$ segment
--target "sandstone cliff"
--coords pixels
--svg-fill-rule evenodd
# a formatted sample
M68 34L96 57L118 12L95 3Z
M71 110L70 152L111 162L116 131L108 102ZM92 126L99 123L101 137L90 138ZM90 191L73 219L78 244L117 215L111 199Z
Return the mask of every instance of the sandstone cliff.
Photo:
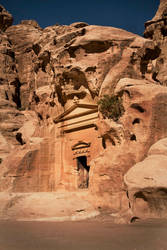
M59 150L58 138L62 137L58 133L58 128L54 122L55 117L61 116L63 112L67 112L72 105L77 102L87 103L95 105L105 95L122 95L122 100L125 112L118 121L104 118L100 111L96 127L99 137L102 141L103 148L97 157L91 161L89 177L89 193L93 195L92 202L96 207L109 208L115 213L126 213L129 209L129 200L127 196L127 188L124 184L124 175L134 164L144 159L151 145L157 141L167 136L167 103L166 74L165 70L167 61L166 56L166 1L161 1L159 9L153 20L146 23L145 38L117 28L96 26L83 23L74 23L68 26L64 25L55 25L43 29L33 20L24 20L20 24L12 26L12 16L2 7L1 13L2 17L0 39L0 146L1 179L0 184L0 191L23 192L51 192L67 188L61 183L67 183L66 177L61 170L56 169L56 160Z

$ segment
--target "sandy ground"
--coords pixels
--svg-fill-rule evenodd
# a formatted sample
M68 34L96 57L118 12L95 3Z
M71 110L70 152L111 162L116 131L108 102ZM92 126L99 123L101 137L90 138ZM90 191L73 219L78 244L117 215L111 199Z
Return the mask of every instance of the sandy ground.
M93 219L84 221L70 222L34 222L0 221L0 250L77 250L167 250L167 220L149 220L127 225L115 225L106 219L104 220L100 219Z
M138 221L132 224L127 224L117 225L113 223L113 217L108 213L103 213L99 215L99 213L93 206L90 201L90 197L88 197L88 192L79 192L35 193L0 193L0 250L87 250L167 250L167 219L153 219L142 221Z

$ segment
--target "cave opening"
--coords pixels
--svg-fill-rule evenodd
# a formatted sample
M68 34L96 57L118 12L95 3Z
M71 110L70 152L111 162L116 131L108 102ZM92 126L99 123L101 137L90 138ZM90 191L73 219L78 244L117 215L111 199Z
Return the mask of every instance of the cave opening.
M85 156L80 156L78 157L77 158L77 163L78 179L78 188L81 189L87 189L89 185L89 174L90 166L87 165L87 157Z
M134 134L133 133L130 137L131 142L132 141L136 141L136 135Z
M135 124L139 124L140 123L140 119L139 118L135 118L132 123L134 125Z

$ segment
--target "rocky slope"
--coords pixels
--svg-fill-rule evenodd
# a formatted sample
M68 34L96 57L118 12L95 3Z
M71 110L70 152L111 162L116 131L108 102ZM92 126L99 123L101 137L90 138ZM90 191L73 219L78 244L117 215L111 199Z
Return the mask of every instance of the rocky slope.
M92 203L98 208L110 208L113 213L126 216L129 212L133 214L129 207L129 199L127 195L128 186L124 184L124 175L132 166L146 157L150 146L160 139L167 137L167 101L166 74L165 70L167 61L166 56L166 1L161 1L159 9L153 20L146 23L145 38L117 28L96 26L83 23L74 23L68 26L55 25L42 29L34 20L24 20L20 24L12 26L12 16L1 6L0 61L0 152L1 172L0 191L23 192L52 191L47 185L38 186L36 177L38 166L44 164L48 170L47 175L51 175L54 158L52 151L56 147L54 118L68 108L76 98L83 101L96 103L105 95L116 95L121 93L125 112L118 121L104 118L100 111L97 126L99 135L103 140L104 149L98 157L92 161L90 172L90 185L89 192L93 194Z

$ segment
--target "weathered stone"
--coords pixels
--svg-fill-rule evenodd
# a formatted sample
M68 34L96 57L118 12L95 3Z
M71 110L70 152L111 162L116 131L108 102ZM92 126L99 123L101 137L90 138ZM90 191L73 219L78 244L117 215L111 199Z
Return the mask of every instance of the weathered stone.
M167 54L166 44L167 34L167 25L166 27L167 19L167 2L166 0L162 0L156 13L156 14L152 20L146 22L145 25L145 29L144 36L147 38L153 39L154 43L160 51L160 53L159 57L155 60L154 61L153 65L152 65L154 73L153 74L153 79L158 82L162 85L167 85L167 78L165 68L166 70Z
M163 156L167 155L167 139L165 138L162 139L158 141L150 147L149 151L148 152L148 156L151 155L165 155Z
M11 14L1 5L0 6L0 29L1 31L5 31L8 27L12 25L13 21L13 18Z
M123 184L123 176L134 164L144 159L145 158L150 147L153 144L158 140L165 137L167 134L166 118L167 108L166 104L167 100L167 88L153 84L147 81L131 79L126 78L119 81L115 90L116 93L122 92L123 103L125 110L123 116L119 119L118 123L113 126L113 122L109 122L107 119L101 121L99 131L104 141L103 142L104 152L99 155L96 159L91 162L90 177L90 190L94 195L96 202L100 205L114 209L114 203L108 203L108 200L112 200L112 196L116 196L117 192L118 199L126 190ZM103 199L104 193L107 198ZM125 208L123 203L121 206ZM126 209L128 209L127 204Z
M0 36L0 121L1 141L0 145L1 171L0 191L9 190L13 192L51 192L59 190L79 191L81 189L88 189L93 205L103 208L110 208L115 216L121 215L124 217L133 215L133 211L129 209L129 200L126 193L127 189L123 180L126 173L132 166L146 157L150 146L160 139L167 136L167 88L160 85L166 85L166 38L165 23L166 18L164 10L165 2L161 1L160 8L152 22L146 24L145 38L117 28L88 25L82 22L69 25L56 25L41 29L34 20L26 20L17 25L8 27ZM124 112L116 119L107 118L101 113L97 103L106 94L110 96L116 95L121 97ZM145 201L140 199L137 205L148 212L148 205ZM161 154L161 150L153 147L149 154L155 151ZM159 164L157 159L155 164Z
M34 20L23 20L22 19L21 24L26 25L30 25L36 28L40 28L39 24Z
M167 165L167 148L166 144L167 140L166 138L160 140L151 147L148 153L148 155L144 160L140 162L135 165L130 169L128 171L124 177L125 184L126 184L133 214L135 216L143 218L156 217L163 217L167 215L166 211L167 205L167 187L166 183Z

